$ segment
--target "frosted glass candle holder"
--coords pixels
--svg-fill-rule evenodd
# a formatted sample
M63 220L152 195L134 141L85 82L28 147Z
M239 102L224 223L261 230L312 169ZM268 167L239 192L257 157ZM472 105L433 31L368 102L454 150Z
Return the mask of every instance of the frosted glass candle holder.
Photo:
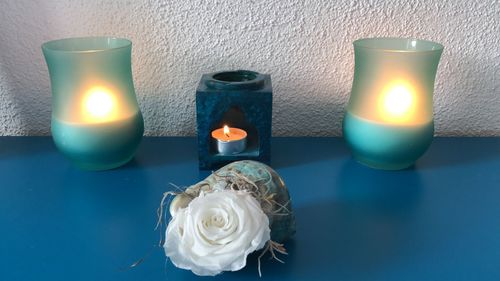
M54 142L60 151L79 167L91 170L103 170L115 168L124 164L132 159L143 135L143 119L136 98L133 84L131 68L131 42L125 39L102 37L90 37L86 38L73 38L51 41L41 45L47 63L50 76L52 92L52 111L51 130Z
M343 122L343 134L354 156L359 162L374 168L392 170L404 169L412 165L421 156L425 153L432 141L434 129L433 116L433 94L435 78L438 65L443 48L440 44L428 41L412 39L386 38L371 38L354 41L355 61L355 67L353 84L348 106Z

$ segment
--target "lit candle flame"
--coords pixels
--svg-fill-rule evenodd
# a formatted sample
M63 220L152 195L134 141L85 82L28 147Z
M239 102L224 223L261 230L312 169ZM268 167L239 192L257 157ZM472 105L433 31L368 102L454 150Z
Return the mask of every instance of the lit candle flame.
M402 83L398 82L390 86L381 97L381 107L382 115L389 121L399 121L408 120L412 115L416 103L415 98L415 94L411 86L407 85L406 83Z
M224 135L229 138L230 136L230 131L228 126L226 125L224 125L223 130Z
M108 89L101 87L96 87L89 90L83 102L83 109L85 114L90 120L97 121L103 121L112 119L115 108L116 103L112 94Z

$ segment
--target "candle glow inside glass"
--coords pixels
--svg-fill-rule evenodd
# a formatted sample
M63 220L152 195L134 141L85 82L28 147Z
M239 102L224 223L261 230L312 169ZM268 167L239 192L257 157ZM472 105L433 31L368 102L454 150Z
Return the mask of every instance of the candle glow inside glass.
M107 88L101 87L93 87L84 95L84 99L83 103L82 114L86 122L96 122L94 123L116 120L117 118L117 111L118 111L116 98Z
M393 83L390 83L386 90L384 90L380 96L380 100L378 110L381 117L385 122L392 123L410 123L416 119L415 114L416 112L417 96L412 86L403 81L397 81Z
M112 169L127 163L133 157L142 137L144 127L142 115L138 105L132 80L131 61L131 42L127 39L103 37L87 37L83 38L71 38L52 41L43 44L42 48L48 67L51 80L52 96L52 109L51 130L53 139L58 149L78 166L84 169L93 170L101 170Z
M433 117L433 94L435 77L443 46L434 42L412 39L388 38L370 38L354 41L355 59L355 67L353 84L350 98L343 124L344 136L352 150L355 158L360 162L374 168L394 170L409 167L426 151L432 140L434 128Z

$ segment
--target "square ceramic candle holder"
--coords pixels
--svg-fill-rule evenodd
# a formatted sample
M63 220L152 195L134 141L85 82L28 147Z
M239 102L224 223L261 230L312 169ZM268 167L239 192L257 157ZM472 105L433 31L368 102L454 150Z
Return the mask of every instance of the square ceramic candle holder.
M212 73L203 75L197 89L196 96L197 122L199 165L200 169L214 169L222 166L230 162L241 160L254 160L269 163L270 157L272 114L272 88L270 75L262 74L253 71L239 70Z

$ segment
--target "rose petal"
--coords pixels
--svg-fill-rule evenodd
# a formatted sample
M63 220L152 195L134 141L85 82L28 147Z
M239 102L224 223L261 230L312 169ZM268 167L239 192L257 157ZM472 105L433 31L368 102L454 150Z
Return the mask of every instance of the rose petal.
M262 248L270 238L269 219L263 212L258 201L249 193L242 191L223 190L218 192L208 193L201 192L199 197L193 199L186 208L179 209L168 225L166 233L166 240L164 245L166 254L177 267L190 270L197 275L215 275L223 271L233 271L244 268L248 254Z

